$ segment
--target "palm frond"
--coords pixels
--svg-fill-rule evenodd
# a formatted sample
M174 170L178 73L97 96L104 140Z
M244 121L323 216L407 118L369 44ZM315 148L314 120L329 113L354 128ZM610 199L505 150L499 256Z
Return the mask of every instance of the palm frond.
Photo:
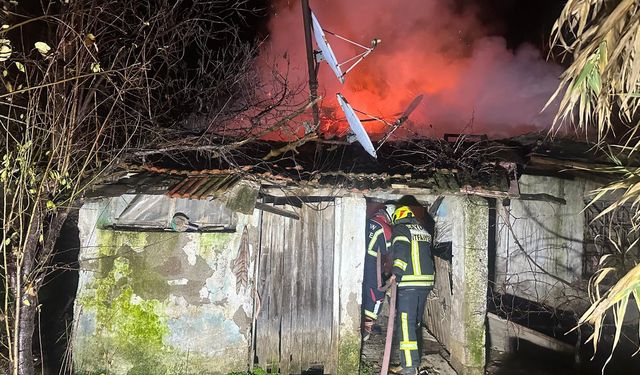
M582 131L596 130L597 139L601 141L613 131L612 121L618 118L628 123L632 121L638 110L640 90L640 57L636 52L640 47L640 3L634 0L624 0L617 2L598 0L569 0L561 15L554 25L552 31L552 45L563 48L573 56L573 62L561 77L561 83L549 102L560 99L560 108L554 122L556 127L569 122ZM636 149L640 147L640 143L635 143L632 147Z
M561 84L546 105L559 100L559 109L554 122L554 131L560 127L570 125L596 141L608 154L614 166L609 168L600 168L597 172L612 173L614 182L597 190L590 204L601 201L611 202L593 220L600 219L625 206L631 208L631 223L634 231L640 229L640 167L630 165L631 156L640 149L640 122L640 5L637 0L568 0L559 18L553 26L551 40L552 47L563 49L572 56L572 63L561 76ZM636 261L628 272L615 264L613 255L606 255L601 258L600 268L591 280L590 287L591 306L579 320L578 325L589 323L594 326L594 332L589 338L596 351L603 336L603 325L608 314L612 312L615 328L611 356L607 359L606 366L619 342L625 315L631 297L635 300L636 307L640 310L640 264ZM608 238L617 253L626 254L638 244L638 240L627 243L619 238ZM616 274L625 274L611 286L607 285Z
M604 319L608 311L612 309L616 329L611 354L607 362L608 363L619 341L622 330L623 322L628 305L630 297L634 298L637 308L640 309L640 264L638 264L612 286L601 296L599 291L605 278L615 271L615 268L607 267L600 269L594 276L592 280L591 296L595 301L588 310L583 314L578 323L579 325L589 323L594 326L594 333L589 337L588 341L592 341L595 352L601 337Z

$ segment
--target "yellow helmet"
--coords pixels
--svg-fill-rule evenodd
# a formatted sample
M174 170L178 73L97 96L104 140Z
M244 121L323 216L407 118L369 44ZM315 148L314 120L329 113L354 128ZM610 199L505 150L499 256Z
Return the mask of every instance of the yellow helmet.
M394 212L392 217L392 221L394 224L398 220L409 217L414 217L414 215L410 208L407 206L399 206Z

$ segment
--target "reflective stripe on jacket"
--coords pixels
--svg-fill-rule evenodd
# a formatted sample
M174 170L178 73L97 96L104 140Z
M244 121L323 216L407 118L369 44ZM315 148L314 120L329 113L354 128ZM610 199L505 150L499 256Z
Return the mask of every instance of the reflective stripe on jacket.
M434 285L434 265L431 252L431 243L432 235L414 218L406 218L397 221L393 228L392 236L393 264L393 272L398 282L398 287L402 288L417 287L429 287Z
M382 255L386 255L390 249L391 229L389 225L376 216L375 216L367 221L367 255L377 258L378 249Z

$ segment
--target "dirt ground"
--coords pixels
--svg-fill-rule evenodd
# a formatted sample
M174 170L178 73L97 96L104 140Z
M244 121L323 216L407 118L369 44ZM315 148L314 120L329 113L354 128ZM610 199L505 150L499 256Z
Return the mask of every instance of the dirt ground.
M361 360L361 374L380 375L381 367L384 352L386 329L388 318L388 307L385 303L379 317L376 328L369 339L363 344ZM428 369L429 374L444 375L456 375L456 373L447 361L448 353L426 329L423 329L423 350L420 369ZM391 363L398 363L399 359L396 353L392 353Z

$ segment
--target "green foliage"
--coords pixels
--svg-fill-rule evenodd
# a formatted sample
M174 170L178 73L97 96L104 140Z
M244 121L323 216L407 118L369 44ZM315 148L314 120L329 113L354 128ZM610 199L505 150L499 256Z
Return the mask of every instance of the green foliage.
M355 335L345 337L341 337L339 345L339 353L337 374L340 375L356 374L360 365L360 360L361 342L360 338Z
M585 132L596 130L598 141L603 141L613 130L615 120L620 120L630 127L631 132L621 136L629 141L635 134L637 121L634 117L639 108L638 95L638 83L640 83L640 58L636 50L640 44L640 26L636 19L640 9L640 3L634 0L623 0L615 4L602 0L569 0L552 31L552 44L564 49L573 56L573 61L561 77L561 84L552 99L561 98L559 111L556 120L556 125L567 119L572 119L577 111L578 119L572 123ZM634 141L634 148L639 145Z
M368 362L362 362L361 365L359 374L362 375L372 375L373 373L373 364Z

